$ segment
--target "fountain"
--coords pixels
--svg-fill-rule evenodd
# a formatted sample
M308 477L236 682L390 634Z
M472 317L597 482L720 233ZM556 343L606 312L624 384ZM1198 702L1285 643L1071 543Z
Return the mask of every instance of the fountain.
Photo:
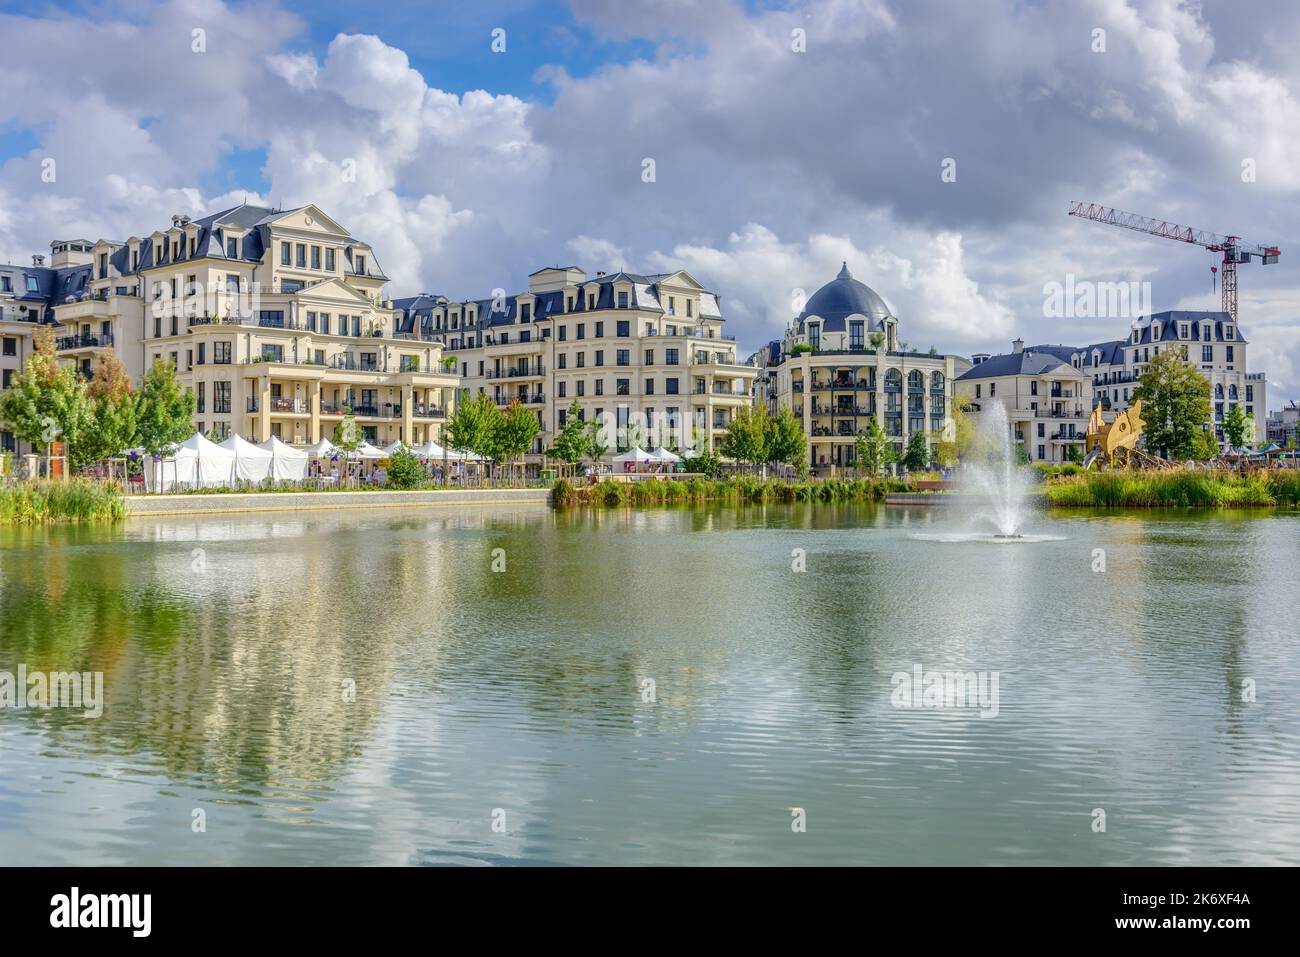
M969 448L964 452L959 493L951 497L954 510L969 513L977 524L991 526L992 531L973 531L912 534L911 538L944 543L1034 543L1064 541L1064 536L1049 534L1025 534L1022 529L1027 511L1026 500L1030 479L1030 471L1018 463L1014 441L1005 407L996 399L985 404L975 423L975 434Z
M984 408L977 421L975 442L963 471L963 489L977 500L977 518L991 523L995 530L994 538L1005 541L1023 539L1021 528L1024 516L1024 502L1028 483L1025 471L1017 462L1007 413L1001 401L992 400Z

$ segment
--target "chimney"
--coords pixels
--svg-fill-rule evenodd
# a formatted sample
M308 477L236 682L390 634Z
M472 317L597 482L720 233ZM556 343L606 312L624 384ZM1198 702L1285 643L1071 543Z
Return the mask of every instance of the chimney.
M607 274L603 271L597 271L596 276L598 278L604 277Z
M44 266L45 259L44 255L38 254L34 254L32 257L32 262L33 266L40 267Z
M1024 346L1024 341L1020 338L1016 338L1012 343L1013 353L1022 353Z

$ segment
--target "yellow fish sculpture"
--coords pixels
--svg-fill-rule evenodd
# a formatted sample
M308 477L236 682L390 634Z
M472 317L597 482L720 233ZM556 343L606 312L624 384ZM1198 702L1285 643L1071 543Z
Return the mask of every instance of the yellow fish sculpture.
M1102 421L1101 404L1097 404L1090 416L1085 439L1085 447L1088 452L1098 448L1105 456L1109 465L1114 465L1117 453L1124 452L1135 449L1146 422L1141 418L1142 400L1137 400L1128 408L1117 414L1115 420L1108 425Z

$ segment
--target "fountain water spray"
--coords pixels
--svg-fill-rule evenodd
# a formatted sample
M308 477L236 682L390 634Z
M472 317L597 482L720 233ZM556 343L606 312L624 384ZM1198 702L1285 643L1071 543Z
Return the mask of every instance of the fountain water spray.
M1027 471L1017 463L1006 409L1000 401L994 400L985 405L977 420L975 441L963 469L962 483L969 493L979 498L977 517L991 522L998 538L1019 538L1025 510L1024 503L1028 484Z

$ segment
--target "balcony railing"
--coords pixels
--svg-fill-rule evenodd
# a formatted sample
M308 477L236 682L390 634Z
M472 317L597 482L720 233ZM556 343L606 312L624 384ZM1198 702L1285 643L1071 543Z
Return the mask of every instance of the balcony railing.
M112 347L114 337L110 334L85 334L83 335L59 337L56 341L56 346L59 351L92 347Z
M413 416L420 418L441 419L446 417L446 410L437 406L421 403L414 403L412 407Z

